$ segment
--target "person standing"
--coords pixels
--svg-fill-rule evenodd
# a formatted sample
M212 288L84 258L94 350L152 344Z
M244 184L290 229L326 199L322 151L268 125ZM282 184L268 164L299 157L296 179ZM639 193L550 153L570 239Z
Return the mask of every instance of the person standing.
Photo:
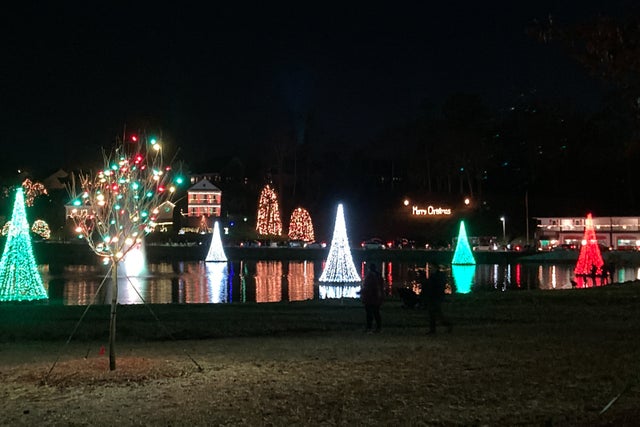
M380 273L374 263L369 263L369 270L363 282L361 290L361 300L365 308L366 316L366 332L369 333L373 332L377 333L381 332L381 317L380 308L384 299L384 281ZM376 329L372 332L373 321L375 318Z
M438 320L443 325L447 327L448 332L452 332L452 324L449 319L445 317L442 311L442 303L444 299L446 285L447 279L445 274L438 266L430 271L430 276L427 280L425 272L422 272L421 277L422 292L425 300L429 319L429 329L426 333L430 335L436 333L436 327Z

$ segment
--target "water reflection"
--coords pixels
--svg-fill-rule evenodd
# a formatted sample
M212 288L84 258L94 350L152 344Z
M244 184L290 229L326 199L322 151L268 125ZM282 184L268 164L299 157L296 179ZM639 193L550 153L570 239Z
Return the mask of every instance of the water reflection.
M297 301L310 300L314 298L314 285L315 281L314 268L314 263L311 261L291 261L289 264L289 269L287 277L288 281L289 299L291 301Z
M159 304L182 303L211 303L301 301L315 299L348 298L359 298L360 283L336 286L317 281L322 269L322 262L304 261L247 261L243 260L223 263L183 262L149 264L144 275L133 277L120 276L118 300L120 304L139 304L143 302ZM598 278L594 281L589 277L575 277L572 264L479 264L475 266L454 266L450 269L449 284L453 292L462 293L482 291L511 291L521 289L570 289L574 280L576 287L602 286L602 280ZM111 280L108 266L98 265L40 265L39 269L50 299L49 303L70 305L109 304L111 296ZM398 286L416 290L415 273L416 268L428 269L428 264L423 264L380 262L380 266L389 296ZM626 267L617 269L613 276L617 282L640 280L640 267ZM362 272L366 267L363 263L356 267Z
M452 265L452 275L456 290L457 293L465 294L471 292L472 283L475 275L476 265Z
M333 285L321 284L319 287L319 295L320 299L330 299L353 298L359 298L360 285L355 286L349 285Z

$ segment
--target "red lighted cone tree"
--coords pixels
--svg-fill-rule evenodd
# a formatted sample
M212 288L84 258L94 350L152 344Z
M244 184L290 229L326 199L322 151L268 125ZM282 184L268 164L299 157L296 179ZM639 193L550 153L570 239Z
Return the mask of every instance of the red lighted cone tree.
M574 271L576 275L588 275L593 273L594 266L596 275L601 275L604 263L598 244L595 232L591 213L589 213L586 220L585 231L579 257Z

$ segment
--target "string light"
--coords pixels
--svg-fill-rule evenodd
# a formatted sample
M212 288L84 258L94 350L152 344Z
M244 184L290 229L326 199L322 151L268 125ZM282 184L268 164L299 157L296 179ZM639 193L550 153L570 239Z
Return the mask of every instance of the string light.
M26 216L23 189L18 187L14 204L13 212L2 257L0 261L0 301L27 301L44 299L48 297L35 261L29 231L29 227Z
M461 221L457 243L452 262L453 265L475 265L476 262L469 244L468 239L463 221Z
M268 185L266 185L261 192L258 207L256 231L261 235L269 235L280 236L282 233L282 225L276 192Z
M315 241L313 224L309 212L305 209L301 207L297 207L292 213L290 220L288 237L292 240L301 240L307 242Z
M336 219L332 240L328 256L322 273L319 279L320 282L342 283L355 282L360 282L361 278L354 264L349 246L342 204L338 204Z

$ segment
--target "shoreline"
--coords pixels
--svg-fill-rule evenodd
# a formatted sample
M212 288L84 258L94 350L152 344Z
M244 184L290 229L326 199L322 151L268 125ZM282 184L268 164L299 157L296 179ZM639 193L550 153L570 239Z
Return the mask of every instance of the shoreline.
M248 260L326 260L330 247L322 248L258 247L245 248L236 246L225 246L224 250L229 260L241 259ZM74 264L91 264L99 262L99 257L93 253L84 242L33 242L33 249L38 264L53 264L57 263ZM454 251L443 251L419 249L386 249L382 250L354 248L350 250L355 261L425 262L450 265ZM576 263L579 253L574 251L528 252L502 251L475 251L474 255L477 264L547 263ZM155 262L196 261L205 259L208 245L195 243L166 245L156 244L148 244L146 248L148 261ZM602 254L605 262L622 266L627 265L640 265L640 251L609 251Z

